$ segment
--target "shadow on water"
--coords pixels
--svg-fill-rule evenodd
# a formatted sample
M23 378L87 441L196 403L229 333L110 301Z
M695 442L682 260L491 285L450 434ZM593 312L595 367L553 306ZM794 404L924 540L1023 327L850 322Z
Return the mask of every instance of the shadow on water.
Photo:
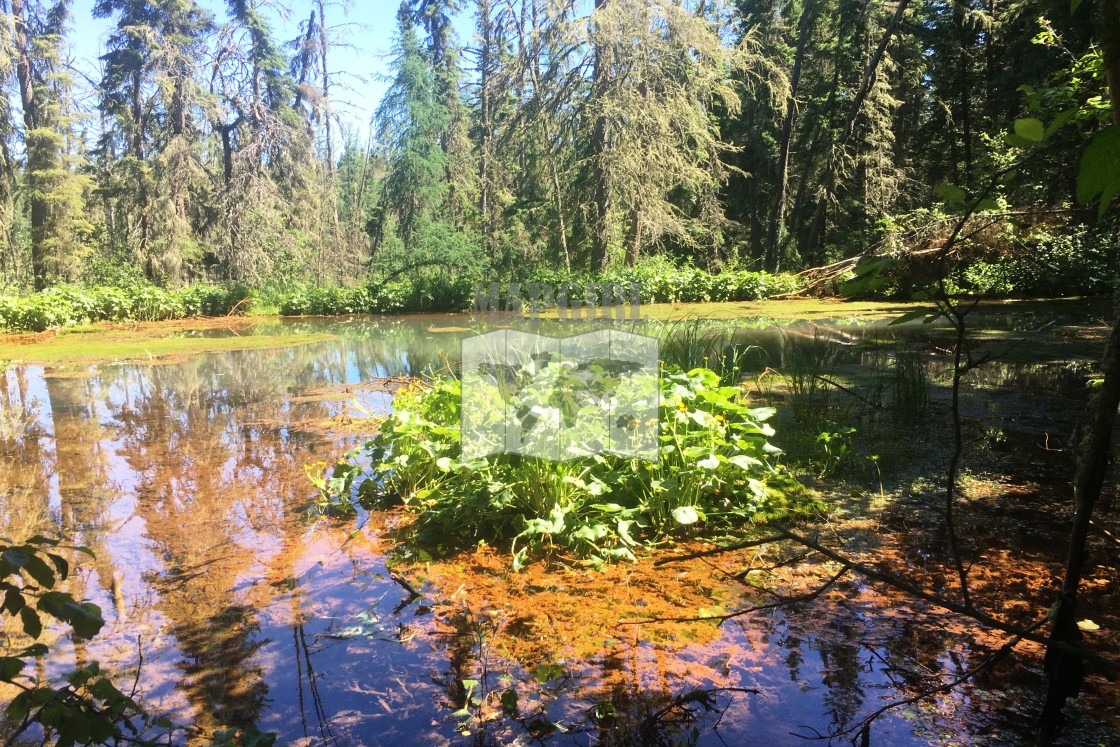
M57 642L45 670L55 674L96 657L126 684L136 676L147 707L208 733L223 727L259 725L293 744L502 744L537 741L560 744L810 744L802 738L847 731L885 703L912 694L984 653L958 629L939 627L856 582L837 585L822 601L734 620L718 628L712 622L617 626L618 621L752 604L755 592L733 579L736 568L695 563L679 571L654 570L647 562L592 573L570 569L508 576L508 558L485 548L460 558L419 562L395 552L399 515L362 515L355 524L309 517L305 464L334 458L357 443L360 435L335 428L339 418L387 411L391 397L371 382L454 366L467 320L443 315L392 320L284 320L261 332L331 332L340 339L291 348L206 353L163 363L48 368L21 364L0 373L0 534L14 538L58 532L95 551L95 561L76 556L70 591L99 603L109 624L94 643ZM755 352L738 360L747 380L794 365L796 339L823 341L829 352L803 389L755 392L785 402L822 396L813 376L831 377L871 398L890 399L884 377L898 345L922 346L935 400L945 379L937 327L798 323L780 329L726 321L729 340ZM970 380L980 410L1007 398L991 427L1014 434L1046 425L1068 410L1092 369L1079 336L1059 332L1029 349L1032 359L987 366ZM871 727L877 744L1013 743L1023 725L997 715L1007 698L981 684L887 713ZM1024 332L1038 321L1013 317L982 320L994 330ZM815 569L791 563L793 583ZM570 325L538 328L544 334L581 331ZM1001 333L989 344L1017 346Z

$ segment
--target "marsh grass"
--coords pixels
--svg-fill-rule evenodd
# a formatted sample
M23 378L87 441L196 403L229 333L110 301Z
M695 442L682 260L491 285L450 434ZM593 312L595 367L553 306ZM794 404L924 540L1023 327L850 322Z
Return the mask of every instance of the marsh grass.
M749 363L766 355L760 347L737 341L734 329L726 326L719 326L697 319L688 319L668 323L659 329L659 356L663 363L676 366L685 371L703 367L715 372L724 386L738 384Z
M795 421L818 415L829 407L831 388L821 379L831 372L837 357L837 344L814 326L809 335L797 330L782 330L780 369L787 381L789 392L789 402Z
M920 354L913 350L899 350L896 355L893 373L894 395L893 406L896 416L917 421L925 416L929 401L929 381L925 363Z

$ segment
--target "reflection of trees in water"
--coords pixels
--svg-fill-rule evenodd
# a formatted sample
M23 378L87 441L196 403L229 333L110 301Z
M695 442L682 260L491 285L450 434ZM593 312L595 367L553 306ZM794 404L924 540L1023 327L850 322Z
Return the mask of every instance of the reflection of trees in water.
M166 365L105 367L87 376L66 375L44 379L38 368L11 368L0 379L0 486L5 534L15 535L13 520L25 523L22 534L62 532L98 552L92 566L108 596L122 601L106 540L113 534L112 509L124 497L124 509L144 521L144 536L159 566L141 582L156 593L155 609L164 617L182 655L180 688L196 711L196 725L207 731L219 726L250 726L258 719L267 693L263 668L256 660L260 626L255 605L268 605L282 588L249 581L276 545L270 536L283 532L281 553L298 553L304 504L310 492L302 466L309 461L307 438L282 426L287 421L325 417L328 407L321 402L287 402L309 385L352 381L358 368L375 366L337 344L195 356ZM303 616L293 595L293 617L298 647Z
M59 377L48 371L45 380L53 425L59 512L59 534L69 541L84 545L94 552L95 558L84 561L96 570L100 586L111 599L116 572L107 541L112 535L111 507L120 494L112 474L111 455L103 438L104 434L101 424L106 393L101 378L91 376ZM75 590L75 597L84 596Z
M93 567L100 585L110 597L115 575L113 560L105 541L112 533L109 509L118 492L111 475L110 456L102 441L99 381L94 376L67 374L35 367L8 368L0 378L0 465L2 469L0 520L0 535L20 541L36 534L63 538L69 543L85 545L96 553L96 561L67 548L58 549L73 567ZM88 597L87 574L71 573L59 588L78 598ZM72 647L75 668L88 664L85 643L77 640ZM52 628L44 640L49 643L55 634Z
M637 747L694 744L715 727L734 698L752 697L753 691L731 686L717 672L706 667L680 669L680 646L645 643L636 631L630 641L607 644L597 660L578 658L570 661L571 668L554 662L563 661L563 642L544 643L533 661L509 659L504 637L528 634L527 630L462 606L446 614L442 621L451 629L442 637L447 651L447 668L438 679L451 710L467 709L472 716L461 724L470 728L471 736L459 742L464 745L494 745L525 742L526 738L569 744L584 744L590 734L594 744L616 747ZM517 709L503 707L506 691L516 692ZM463 685L467 681L478 683L468 688ZM699 676L699 671L707 671L710 677Z
M274 355L197 356L181 364L134 370L142 379L130 387L114 414L123 426L120 451L136 474L137 513L146 523L145 533L163 568L146 580L159 596L157 607L167 619L185 660L178 664L184 676L180 686L196 709L196 726L208 731L221 726L251 727L258 720L267 694L264 667L253 658L260 647L258 614L238 584L253 575L265 539L259 535L282 526L294 503L291 476L302 471L296 435L273 429L264 430L246 423L283 418L284 396L316 363L294 356L277 362Z
M829 730L840 730L846 728L855 719L864 701L864 695L862 677L865 671L865 666L862 661L863 647L860 641L864 632L861 625L850 620L837 619L828 624L830 631L814 640L812 647L817 650L821 661L822 682L828 690L822 699L830 717Z
M17 367L5 370L0 377L0 475L2 479L0 498L3 502L0 533L16 541L20 541L36 534L49 532L52 465L51 451L52 426L43 413L44 401L31 388L41 383L41 370Z
M290 645L303 737L333 742L327 707L320 696L313 638L307 631L306 592L297 577L296 566L305 544L304 508L311 491L303 469L316 442L307 434L284 424L323 418L330 408L319 401L288 401L310 387L353 381L356 357L339 344L193 358L181 364L143 369L143 394L123 402L115 414L125 427L122 452L138 475L138 511L164 569L147 580L160 596L159 609L168 619L184 656L182 689L196 709L195 725L206 730L221 726L250 726L259 718L267 696L265 672L256 655L262 644L258 610L289 605Z

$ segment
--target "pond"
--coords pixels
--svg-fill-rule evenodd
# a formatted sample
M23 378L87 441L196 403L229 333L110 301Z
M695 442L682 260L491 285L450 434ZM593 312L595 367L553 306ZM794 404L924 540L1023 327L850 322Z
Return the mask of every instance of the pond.
M779 546L654 567L650 558L593 571L574 563L511 574L506 550L482 546L444 557L397 543L406 515L395 510L342 519L314 515L305 465L333 460L363 440L365 417L389 411L395 382L456 363L461 338L486 326L463 315L277 320L176 329L180 338L276 337L276 346L195 351L175 345L167 357L132 352L124 362L74 356L49 363L13 363L0 373L0 535L60 534L93 550L95 560L69 554L78 567L68 590L99 605L108 624L93 642L56 641L41 673L53 676L95 659L115 673L122 690L135 684L146 708L198 733L177 732L176 741L195 741L219 728L259 726L286 744L805 744L806 738L850 731L875 710L963 670L1001 641L848 575L813 601L738 617L718 627L710 622L647 622L761 604L771 599L738 572L755 563L788 593L804 593L832 571ZM982 343L1001 352L1001 359L971 374L966 411L985 454L977 464L977 491L1002 479L1007 490L1059 496L1069 473L1069 455L1058 448L1018 453L1047 433L1055 445L1085 398L1101 331L1094 306L984 310L976 317ZM887 395L890 362L900 348L921 350L935 407L944 396L946 329L918 324L897 326L838 318L776 324L763 317L712 322L745 350L745 376L757 397L788 406L784 422L795 428L795 393L765 384L767 372L790 367L793 336L828 348L821 374L868 400ZM901 425L861 410L848 412L860 433L877 433L881 444L911 439L913 448L884 453L895 465L874 465L885 485L871 491L810 473L805 480L840 508L838 531L854 551L872 548L920 572L937 551L937 538L906 511L924 511L919 494L944 474L934 443L945 439L939 418ZM1028 730L1039 681L1037 661L1027 657L1009 673L886 712L870 726L874 744L1017 744ZM1010 552L1021 571L1024 598L1045 608L1060 555L1047 537L1028 534L985 544L988 557ZM1077 705L1084 734L1107 739L1110 724L1091 699ZM1105 563L1095 574L1115 585L1115 567ZM581 327L539 327L547 335ZM832 387L832 404L849 396Z

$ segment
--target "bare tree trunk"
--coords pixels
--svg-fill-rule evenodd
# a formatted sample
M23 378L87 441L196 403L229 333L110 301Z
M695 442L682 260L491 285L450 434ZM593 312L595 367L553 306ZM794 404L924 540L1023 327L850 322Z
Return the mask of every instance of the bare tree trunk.
M571 273L571 260L567 236L568 232L566 224L565 211L558 172L553 157L549 155L549 166L553 189L555 207L557 214L560 239L566 271Z
M20 91L25 132L29 133L41 127L39 101L35 89L31 62L33 53L26 13L23 0L12 0L11 5L14 23L16 54L15 69ZM29 195L32 276L34 290L45 289L49 279L49 260L44 233L48 216L47 202L38 190L32 190Z
M478 0L480 54L479 55L479 109L480 123L479 164L479 207L482 224L482 237L484 251L496 261L497 246L493 234L493 222L490 213L490 160L492 145L492 129L491 102L492 70L493 22L491 15L490 0Z
M967 20L960 5L954 5L954 21L957 27L958 43L957 84L959 100L959 114L961 121L961 131L964 161L964 174L960 181L967 183L971 181L973 161L972 143L973 137L972 130L971 77L971 57L968 46Z
M1062 587L1056 607L1050 641L1059 644L1075 644L1081 637L1077 624L1078 590L1087 557L1087 539L1094 509L1102 490L1110 457L1111 435L1120 401L1120 287L1114 294L1112 329L1106 345L1102 363L1103 381L1090 403L1091 419L1088 430L1080 445L1078 465L1074 486L1075 512ZM1048 676L1047 695L1040 721L1038 745L1050 746L1060 732L1063 720L1062 711L1067 698L1079 692L1084 676L1084 664L1080 659L1054 647L1047 650L1046 665ZM1120 27L1120 0L1098 0L1097 33L1102 47L1114 125L1120 125L1120 37L1115 30Z
M626 265L630 267L636 266L640 253L641 239L642 235L641 214L640 205L635 205L631 213L631 223L627 242L626 261Z
M334 244L334 253L339 253L341 246L338 207L338 200L334 153L333 148L332 112L330 102L330 81L328 63L329 40L327 31L325 13L325 0L318 0L319 20L320 68L322 104L327 172L328 204ZM339 273L335 278L340 282L342 281L343 263L335 260L334 264Z

